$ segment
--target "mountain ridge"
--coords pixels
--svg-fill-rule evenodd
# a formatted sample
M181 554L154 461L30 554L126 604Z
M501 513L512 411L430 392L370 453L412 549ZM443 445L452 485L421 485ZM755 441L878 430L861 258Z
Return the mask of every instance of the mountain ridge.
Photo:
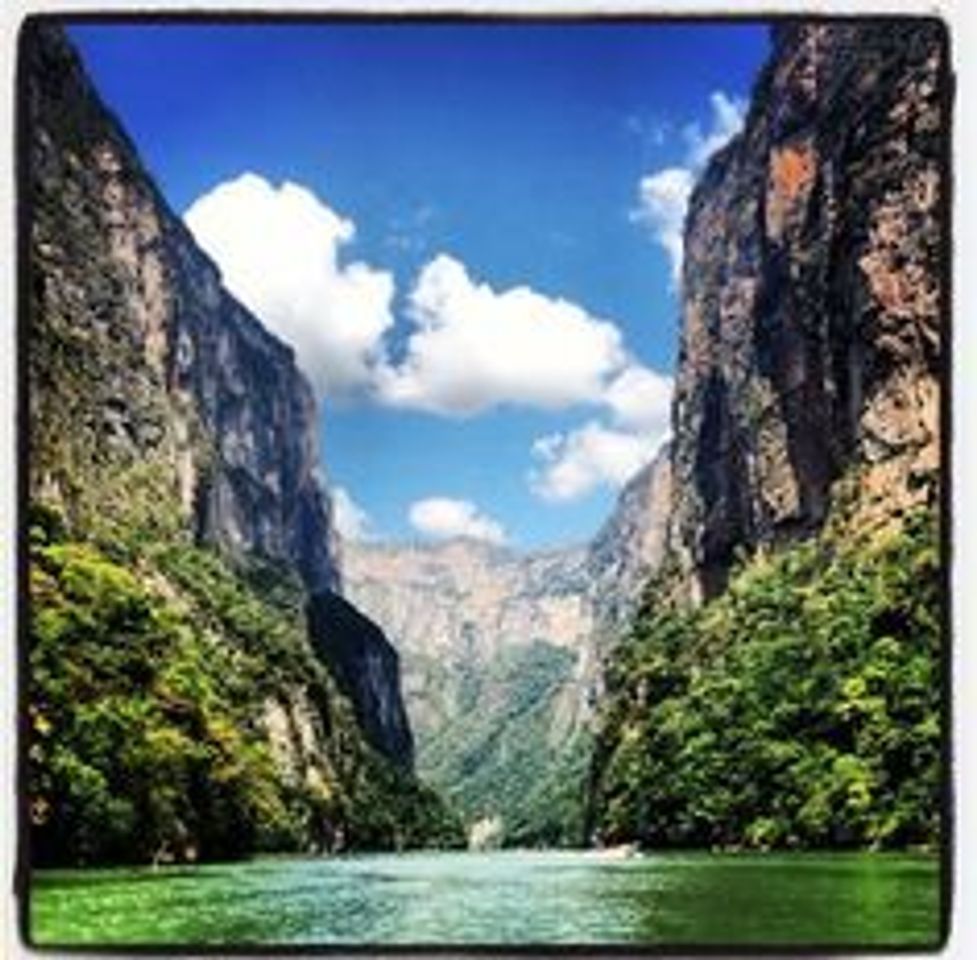
M666 517L661 512L670 485L667 444L623 489L611 515L591 541L584 544L522 551L469 538L414 543L340 542L342 578L349 597L383 627L402 657L406 706L417 736L419 771L450 797L456 797L470 824L498 822L504 843L583 843L582 788L573 796L560 781L574 775L582 785L594 706L601 690L601 664L609 639L624 626L638 602L642 584L662 560ZM525 756L531 745L546 762L530 763ZM529 690L519 679L520 673L536 678ZM521 737L514 716L524 725Z

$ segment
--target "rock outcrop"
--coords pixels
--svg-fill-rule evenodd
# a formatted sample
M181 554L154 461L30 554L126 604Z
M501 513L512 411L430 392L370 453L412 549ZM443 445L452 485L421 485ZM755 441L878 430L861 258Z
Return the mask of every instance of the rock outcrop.
M595 619L603 635L618 630L628 621L645 583L659 568L665 556L667 545L669 510L672 495L671 464L671 447L666 443L655 457L628 482L619 495L613 512L588 546L587 564L588 592L592 599Z
M681 340L673 415L673 479L668 546L683 567L693 599L720 592L737 550L812 534L823 524L837 479L854 471L862 510L878 520L936 496L940 435L941 319L945 295L941 265L945 262L943 155L947 136L944 31L934 20L792 23L773 28L773 55L758 81L743 132L713 158L692 195L686 226Z
M21 69L26 75L30 138L26 153L31 224L30 399L33 424L30 465L31 494L61 503L71 514L85 510L87 500L111 486L119 464L155 462L179 490L183 509L201 538L231 552L253 552L295 566L311 590L337 587L329 502L316 483L317 411L310 387L297 368L291 349L271 335L221 286L220 275L157 190L126 134L101 102L73 50L56 27L32 25L25 34Z
M341 690L353 704L357 720L367 739L377 750L402 767L411 768L413 761L413 739L401 695L399 657L380 629L351 604L336 594L326 591L312 595L308 605L308 619L311 642L320 659L327 663Z

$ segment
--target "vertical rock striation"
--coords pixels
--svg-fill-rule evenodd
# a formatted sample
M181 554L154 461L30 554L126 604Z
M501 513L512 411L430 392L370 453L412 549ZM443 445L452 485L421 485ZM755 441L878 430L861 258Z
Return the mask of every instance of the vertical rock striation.
M31 236L30 402L33 422L30 480L32 495L56 500L77 513L120 463L156 462L178 488L183 508L201 539L235 553L251 552L294 565L312 591L337 587L329 501L316 483L316 406L309 385L298 370L291 349L272 336L222 288L219 273L160 195L123 130L102 104L71 47L57 28L30 24L22 47L30 138L27 151Z
M737 550L813 533L824 521L834 482L856 467L861 509L880 518L937 496L940 395L943 242L941 166L945 139L944 33L933 20L784 24L773 29L773 55L758 81L743 132L713 158L692 195L686 226L681 340L673 415L673 490L668 545L687 574L693 599L721 591Z

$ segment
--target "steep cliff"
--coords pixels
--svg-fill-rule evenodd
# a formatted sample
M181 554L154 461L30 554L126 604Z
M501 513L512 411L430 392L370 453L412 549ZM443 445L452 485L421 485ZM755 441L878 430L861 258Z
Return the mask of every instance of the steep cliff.
M643 586L662 564L666 552L672 485L671 445L665 444L655 457L628 482L619 495L612 513L588 546L587 561L588 591L593 600L596 620L603 635L610 634L626 623L634 611Z
M357 720L367 739L375 748L398 764L409 769L413 762L413 740L400 692L399 656L380 629L346 600L329 591L312 595L308 605L309 632L313 647L330 667L340 688L354 705Z
M737 550L811 535L823 525L832 497L832 485L844 474L858 470L858 498L867 517L882 518L936 498L939 437L943 241L941 164L946 135L944 49L939 24L916 21L785 24L774 29L771 61L758 81L743 132L713 159L693 192L686 227L681 341L673 413L673 486L669 546L688 574L692 596L712 596L721 590Z
M25 157L31 218L30 247L32 277L29 370L31 418L30 484L32 496L59 503L80 522L111 507L120 465L155 462L177 486L182 507L202 539L234 552L253 552L294 565L312 590L337 586L328 503L316 483L316 408L309 386L297 369L290 349L272 336L222 288L218 271L170 209L143 168L130 140L101 102L74 52L57 29L31 25L23 37L21 70L25 78L30 137Z
M940 837L942 657L946 596L940 544L942 318L945 310L947 104L949 80L943 29L931 20L788 23L773 28L773 55L757 81L743 131L713 158L693 192L685 228L681 337L673 412L672 474L664 558L646 588L642 606L608 656L591 770L589 824L594 840L652 846L854 847L936 846Z
M60 29L36 20L24 28L20 64L27 136L21 168L26 214L29 447L28 470L31 513L31 710L37 738L31 753L37 848L45 861L232 855L258 847L390 846L421 842L451 824L411 774L410 734L401 702L396 657L377 630L331 593L338 587L329 502L315 480L317 410L292 354L221 287L220 276L158 192L122 129L102 104ZM313 594L307 626L304 595Z

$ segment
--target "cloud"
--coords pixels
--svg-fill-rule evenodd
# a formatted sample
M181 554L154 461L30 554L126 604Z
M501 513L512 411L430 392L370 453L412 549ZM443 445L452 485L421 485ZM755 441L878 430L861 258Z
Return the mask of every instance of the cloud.
M622 427L638 431L660 431L666 428L670 417L672 389L672 380L640 364L631 363L609 385L604 396L604 402L610 410L616 423Z
M744 121L747 105L745 100L728 96L723 91L714 91L710 97L710 106L712 111L711 126L704 132L696 122L684 128L683 136L688 146L688 164L694 168L702 168L712 155L728 143L741 129Z
M471 415L505 403L554 410L578 403L599 401L608 380L627 360L619 329L612 323L592 316L580 306L563 299L547 297L523 285L500 291L472 279L463 262L442 253L424 266L409 297L408 316L413 325L402 364L381 370L378 382L380 398L389 404L457 415Z
M601 486L620 488L651 459L668 434L672 391L672 380L634 362L624 369L610 384L604 395L605 419L592 418L579 428L542 437L533 443L532 454L538 464L529 473L530 487L537 496L549 502L566 502L582 498Z
M704 131L697 122L686 126L682 135L686 145L686 156L683 164L662 169L641 178L638 187L638 204L631 214L631 219L646 226L666 253L670 262L673 286L677 289L680 282L683 259L683 240L684 224L689 198L698 175L712 154L725 145L742 127L746 109L745 101L728 96L721 91L716 91L710 96L711 118L710 126Z
M691 169L680 167L671 167L641 178L639 182L639 205L632 215L633 219L648 226L657 241L664 249L670 262L672 281L676 288L680 280L683 258L683 231L688 202L695 180L695 174Z
M455 537L465 537L499 545L505 542L506 534L502 525L484 514L470 501L443 497L433 497L417 501L410 506L407 516L411 525L423 535L435 539L447 539Z
M363 390L373 382L373 369L381 353L383 335L393 324L391 305L395 287L392 275L361 262L343 263L340 254L355 236L354 224L336 213L305 187L287 181L277 187L255 173L248 173L223 183L195 201L183 217L199 244L218 263L225 286L271 330L295 348L297 361L320 395L340 396Z
M336 530L343 539L354 541L368 540L372 535L372 522L367 512L358 504L354 500L344 487L336 487L331 491L333 510L333 518Z
M550 502L564 502L579 499L603 484L617 489L622 486L651 459L664 437L663 433L629 431L606 426L592 419L577 430L542 437L533 444L533 454L543 465L530 473L531 488L539 497Z

